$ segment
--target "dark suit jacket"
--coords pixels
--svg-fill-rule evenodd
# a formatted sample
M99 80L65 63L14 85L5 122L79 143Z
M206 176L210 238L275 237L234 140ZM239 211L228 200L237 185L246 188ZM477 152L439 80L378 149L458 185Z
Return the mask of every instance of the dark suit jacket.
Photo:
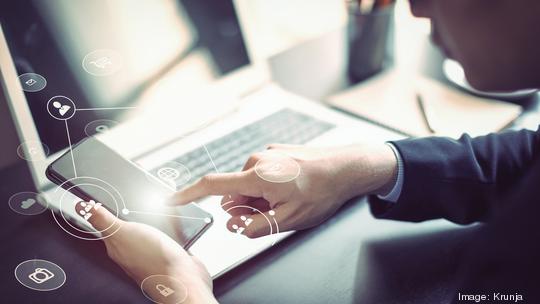
M442 218L461 224L466 224L479 221L485 223L466 252L456 279L455 303L465 303L457 298L457 294L487 294L494 303L494 293L509 294L521 294L525 303L540 303L540 129L535 132L524 130L516 132L507 132L479 137L473 139L466 135L457 140L437 138L410 139L393 142L403 159L404 171L404 183L399 200L395 203L384 202L374 197L370 197L370 207L376 217L396 220L419 221Z

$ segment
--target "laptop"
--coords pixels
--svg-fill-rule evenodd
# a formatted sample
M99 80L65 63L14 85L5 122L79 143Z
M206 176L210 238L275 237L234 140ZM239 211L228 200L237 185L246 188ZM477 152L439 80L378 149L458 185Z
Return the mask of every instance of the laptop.
M250 39L255 34L245 21L249 19L249 1L166 0L116 1L97 0L89 1L58 0L42 1L20 0L0 4L0 54L1 84L20 138L19 155L28 161L33 180L60 229L65 229L65 221L86 229L92 228L74 212L74 206L63 205L61 216L57 188L45 176L46 167L74 144L87 137L94 136L124 157L133 161L157 178L171 168L170 163L180 164L190 172L190 180L194 181L208 173L240 171L250 154L264 150L269 143L305 144L320 146L352 143L365 138L390 138L393 134L325 107L317 102L300 97L281 88L273 82L265 61L258 58ZM228 231L225 224L230 216L221 209L219 197L208 197L196 203L214 216L214 224L190 249L205 265L214 279L290 235L274 228L271 235L254 240ZM72 101L67 106L50 103L54 98ZM71 113L69 119L56 119L50 110L58 110L56 116ZM178 190L185 186L184 180L173 185Z

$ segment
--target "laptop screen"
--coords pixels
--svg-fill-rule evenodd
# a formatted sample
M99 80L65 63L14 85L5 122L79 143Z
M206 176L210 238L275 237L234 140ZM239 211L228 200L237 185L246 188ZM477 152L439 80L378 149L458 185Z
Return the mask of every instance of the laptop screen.
M232 0L221 1L205 0L91 0L50 0L44 1L19 0L0 2L0 19L17 72L41 140L52 154L68 146L65 124L69 124L70 140L75 143L87 136L102 132L119 123L147 90L172 72L179 81L174 88L178 90L190 90L208 83L249 63L248 55Z

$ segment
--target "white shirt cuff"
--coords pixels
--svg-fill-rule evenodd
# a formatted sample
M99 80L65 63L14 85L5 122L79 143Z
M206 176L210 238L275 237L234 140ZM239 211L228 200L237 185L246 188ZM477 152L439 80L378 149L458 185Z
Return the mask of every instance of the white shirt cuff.
M394 203L397 202L400 196L403 185L404 179L404 175L403 162L401 156L399 152L394 145L390 143L386 143L392 150L395 155L397 162L397 175L395 183L393 187L389 193L385 195L378 195L377 197L382 200Z

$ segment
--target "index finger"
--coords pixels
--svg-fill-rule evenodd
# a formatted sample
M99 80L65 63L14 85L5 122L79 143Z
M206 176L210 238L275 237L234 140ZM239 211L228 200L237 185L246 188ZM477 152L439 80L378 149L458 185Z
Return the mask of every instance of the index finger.
M101 233L102 237L108 237L118 230L123 221L115 216L104 207L100 204L93 201L88 202L82 201L77 203L75 207L77 214L90 223L97 231Z
M260 188L256 177L252 170L230 173L218 173L206 175L195 183L175 193L170 203L172 205L184 205L206 196L213 195L242 194L241 195L256 197L261 196Z

